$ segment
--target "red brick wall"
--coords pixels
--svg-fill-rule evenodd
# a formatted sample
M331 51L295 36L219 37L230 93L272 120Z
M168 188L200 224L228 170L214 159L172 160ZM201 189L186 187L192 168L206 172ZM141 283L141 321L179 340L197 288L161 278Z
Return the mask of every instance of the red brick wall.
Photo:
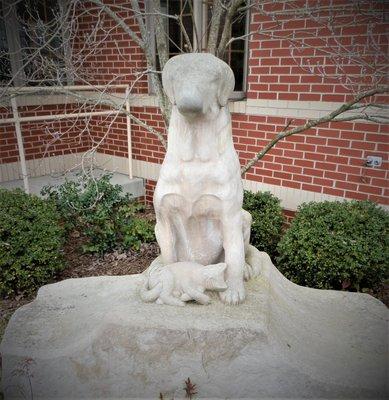
M312 129L304 134L294 135L280 142L259 162L245 175L245 179L276 185L360 200L368 199L383 204L389 204L388 179L389 162L388 155L388 126L356 122L334 122ZM243 166L272 139L288 122L289 118L257 116L250 116L243 114L233 114L232 119L234 144ZM132 124L133 158L154 163L162 163L164 155L164 150L157 138L143 128ZM121 129L107 135L106 140L100 149L103 153L127 157L127 145L125 124L123 119ZM148 107L142 108L136 107L133 114L162 131L164 125L161 117L155 108ZM381 155L384 161L380 168L367 168L364 164L367 155ZM307 121L295 119L290 127ZM103 135L106 128L101 124L98 128Z
M146 71L147 67L141 48L129 36L124 30L117 26L116 22L104 13L99 13L94 4L87 3L78 5L78 32L77 37L93 37L90 44L85 45L84 40L76 44L75 61L76 69L81 79L77 81L83 85L86 81L92 84L128 84L136 80L136 84L132 87L132 93L148 93L148 79L146 74L139 77L139 73ZM103 0L108 6L116 3L125 6L125 9L118 7L113 8L119 17L139 36L139 29L131 9L130 3L122 0ZM143 2L139 1L140 7L143 8ZM97 24L98 29L94 28Z
M249 43L250 50L247 98L258 99L343 102L352 99L352 90L359 91L366 89L373 81L373 71L385 65L388 48L387 24L383 20L385 4L379 1L355 2L347 0L323 1L307 0L308 1L278 2L268 2L263 7L266 14L254 11L251 16L250 32L264 32L253 35ZM302 7L312 12L298 15L290 14L295 10L301 10ZM334 11L325 11L324 7L326 3ZM319 3L322 11L315 10ZM327 25L332 14L333 22ZM388 101L388 96L379 99ZM375 69L374 64L380 64ZM382 78L380 83L386 83Z
M385 51L387 44L383 23L376 23L369 38L366 17L357 17L352 6L342 19L336 18L333 25L336 38L328 30L310 18L289 16L277 14L276 22L255 11L251 17L251 31L277 26L271 34L283 37L275 40L265 35L254 35L250 41L250 50L247 98L258 99L343 102L351 98L349 90L345 87L344 74L357 74L362 72L361 67L347 66L335 79L318 76L317 68L312 73L301 68L301 65L314 64L325 65L325 74L335 74L336 61L325 53L329 46L336 50L337 42L348 49L357 49L354 44L364 45L364 49L371 47L372 43L366 45L371 38ZM244 178L266 183L349 198L366 199L388 204L388 167L387 128L383 125L359 122L329 123L304 134L291 137L278 143ZM234 143L243 165L284 127L292 118L256 116L234 114L233 119ZM133 155L135 159L157 163L162 163L164 151L158 140L143 128L132 124ZM164 125L157 109L148 107L142 108L137 107L133 109L136 116L162 132ZM107 154L117 154L126 150L125 130L117 132L101 150ZM292 58L289 38L293 34L307 47ZM382 168L368 168L364 166L367 155L377 155L384 158ZM268 2L266 12L289 10L291 3ZM368 78L359 81L351 88L359 90L370 82L368 69L363 75ZM304 124L306 120L294 119L289 126ZM358 27L341 26L356 21ZM382 3L376 3L375 9L382 12ZM334 5L351 4L345 1L336 1ZM122 144L122 151L118 142L120 136Z
M102 153L122 157L128 157L127 133L126 118L123 116L118 116L112 122L112 117L99 117L91 118L90 129L94 134L95 140L101 140L105 135L104 139L99 147L98 151ZM155 163L162 163L165 153L165 151L159 139L144 128L132 122L131 127L132 153L134 159ZM159 109L155 107L132 107L131 111L133 115L146 123L154 129L164 134L166 140L165 125Z
M294 218L296 214L296 211L288 210L283 210L284 219L284 223L285 227L289 227L289 226L291 222Z
M17 146L17 141L15 131L12 125L0 125L0 164L14 162L18 160L17 155L18 155ZM11 114L5 109L0 109L3 118L12 118L12 114Z
M98 148L99 152L120 157L128 157L127 133L126 120L124 116L120 115L116 117L108 116L110 117L104 116L92 117L90 121L90 129L93 134L95 144L103 139Z
M21 127L25 151L26 160L37 159L44 157L62 155L86 151L90 146L90 142L88 134L84 132L85 124L84 120L75 121L70 120L62 120L43 122L28 122L21 123ZM0 125L0 164L9 163L18 161L19 155L15 130L13 124L8 125ZM49 114L64 113L64 105L51 105L42 107L19 107L19 113L21 117L34 116ZM2 117L12 117L5 109L1 109L0 113ZM71 112L75 109L69 109L65 112Z
M388 155L388 127L358 122L333 122L308 131L303 134L293 135L280 142L259 162L245 175L246 179L277 185L343 197L363 200L367 199L388 205L389 162ZM242 114L234 114L233 119L233 131L235 147L238 151L242 166L246 163L283 129L290 119L277 117L249 116ZM380 168L368 168L364 165L367 155L378 155L383 157L384 162ZM289 127L302 124L307 121L295 119Z
M132 142L134 159L161 164L165 154L165 150L158 138L154 135L149 133L146 129L135 124L132 124ZM133 109L134 111L134 115L142 120L159 132L164 134L165 140L167 139L166 134L166 128L159 109L151 107L137 107Z
M145 202L149 204L152 204L153 202L153 198L154 190L156 185L156 181L150 180L145 180Z

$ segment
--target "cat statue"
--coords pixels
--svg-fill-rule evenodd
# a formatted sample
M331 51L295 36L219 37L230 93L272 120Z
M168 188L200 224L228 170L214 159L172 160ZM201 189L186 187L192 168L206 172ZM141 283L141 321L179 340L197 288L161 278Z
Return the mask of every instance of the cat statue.
M149 274L143 285L140 289L140 296L143 302L155 302L158 304L162 304L178 306L184 306L185 302L193 300L201 304L208 304L210 301L210 297L203 293L206 290L223 291L228 288L224 279L224 274L226 267L225 263L214 264L205 266L192 262L177 262L152 270Z

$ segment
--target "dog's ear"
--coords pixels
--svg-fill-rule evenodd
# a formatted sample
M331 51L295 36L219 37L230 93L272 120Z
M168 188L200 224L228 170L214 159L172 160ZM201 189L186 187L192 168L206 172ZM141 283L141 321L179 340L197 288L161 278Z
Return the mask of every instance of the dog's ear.
M165 92L167 96L172 104L175 104L174 91L173 85L174 81L175 71L175 64L173 59L170 59L165 65L162 75L162 84Z
M227 105L229 97L233 90L235 85L235 80L233 72L229 66L224 62L220 62L220 74L218 94L218 102L221 107Z

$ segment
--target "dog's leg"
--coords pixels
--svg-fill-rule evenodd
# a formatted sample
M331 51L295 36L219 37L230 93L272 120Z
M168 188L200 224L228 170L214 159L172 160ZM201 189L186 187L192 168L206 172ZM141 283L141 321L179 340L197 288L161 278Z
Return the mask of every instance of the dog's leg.
M176 244L175 237L171 224L166 221L168 220L157 214L157 222L155 228L155 232L156 238L161 250L161 255L164 265L169 264L177 262L177 256L175 248Z
M252 278L259 276L261 272L260 267L257 262L253 262L251 256L252 250L252 246L250 246L250 235L251 231L252 217L250 213L242 209L243 223L243 232L245 252L245 260L244 275L244 279L247 281Z
M250 242L251 227L252 221L252 217L250 213L245 210L242 210L242 219L243 225L242 223L243 233L244 242L245 254L248 249Z
M245 291L243 282L243 278L245 261L245 245L243 235L242 214L240 211L232 215L224 215L222 220L223 240L223 244L225 255L225 261L227 265L226 278L227 290L219 294L222 301L228 304L237 304L241 302L245 299Z

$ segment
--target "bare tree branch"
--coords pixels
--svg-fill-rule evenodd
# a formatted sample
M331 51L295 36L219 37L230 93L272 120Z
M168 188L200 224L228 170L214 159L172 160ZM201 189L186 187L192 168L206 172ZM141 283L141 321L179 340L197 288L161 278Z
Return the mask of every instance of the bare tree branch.
M161 71L165 65L169 58L169 50L167 37L163 23L163 20L161 15L161 11L160 0L153 0L153 12L156 14L155 19L155 34L157 49L160 65Z
M150 38L148 32L146 28L146 24L144 20L144 13L141 12L138 0L131 0L131 5L139 28L141 33L142 39L142 40L145 45L146 46L142 48L145 50L145 47L149 47L150 42Z
M185 27L183 23L183 14L185 6L184 4L184 7L182 7L180 14L178 17L178 21L185 40L185 43L189 51L189 52L193 52L193 47Z
M225 11L222 6L222 0L213 0L212 14L211 23L209 31L208 38L207 51L210 53L215 55L216 53L218 38L222 15Z
M223 59L225 51L227 47L227 42L230 37L231 33L231 29L232 21L239 7L243 4L245 0L232 0L226 14L222 34L218 46L216 53L218 57Z
M143 49L144 49L145 45L144 41L136 35L134 31L131 29L129 27L122 18L119 17L117 13L116 13L109 7L99 0L90 0L90 1L98 6L114 20L131 38L133 40L137 43L137 45Z
M280 140L292 135L303 132L313 127L332 121L351 121L357 119L363 119L377 122L372 117L365 114L361 114L341 117L337 118L340 115L353 108L352 106L364 99L375 95L389 92L389 86L372 89L358 95L352 100L344 104L325 116L313 120L309 120L305 124L288 130L282 131L272 140L251 160L241 169L241 175L245 174L254 164L265 156L269 150L275 146Z

